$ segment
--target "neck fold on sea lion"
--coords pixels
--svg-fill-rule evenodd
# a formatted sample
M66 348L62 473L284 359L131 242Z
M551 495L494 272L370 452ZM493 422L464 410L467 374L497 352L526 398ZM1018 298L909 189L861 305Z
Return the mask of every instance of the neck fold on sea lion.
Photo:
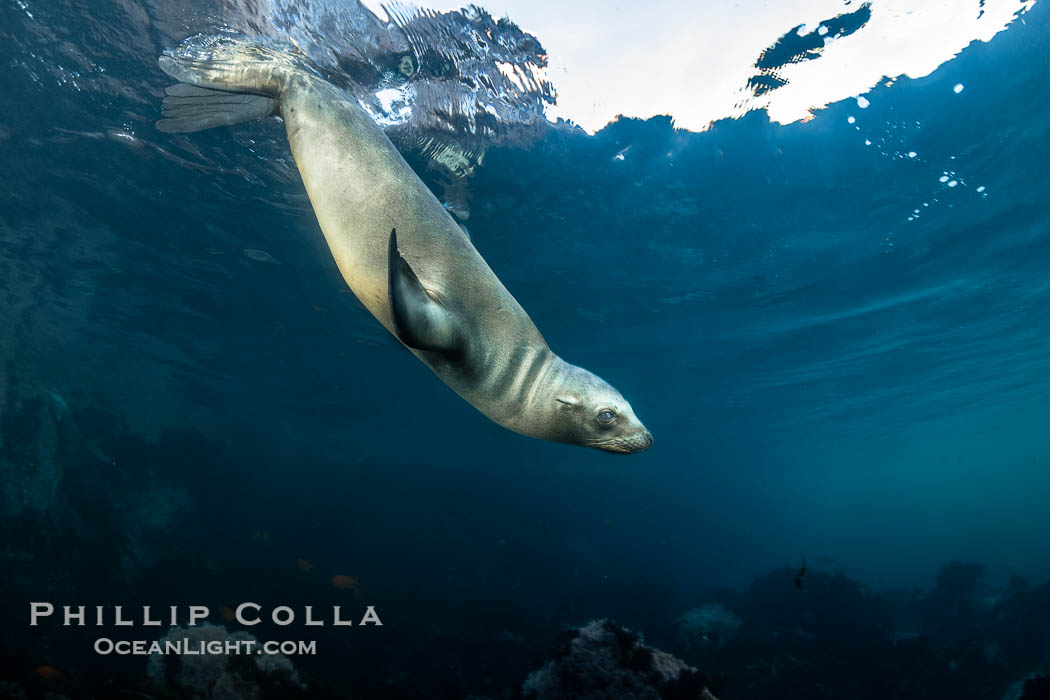
M546 347L544 352L538 354L529 365L522 367L519 377L520 384L517 388L519 393L521 410L502 424L514 431L534 437L558 441L558 437L552 437L551 432L559 423L556 419L558 408L556 397L563 387L567 374L575 368Z

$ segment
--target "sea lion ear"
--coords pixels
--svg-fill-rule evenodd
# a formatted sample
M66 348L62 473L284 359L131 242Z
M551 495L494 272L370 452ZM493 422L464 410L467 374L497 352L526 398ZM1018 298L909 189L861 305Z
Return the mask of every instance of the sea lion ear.
M567 406L575 406L579 404L578 398L568 395L563 396L555 397L556 401Z
M389 239L389 255L388 290L391 313L397 336L406 345L411 348L441 353L453 357L460 355L465 346L457 317L428 293L411 267L401 254L397 244L396 229L393 229Z

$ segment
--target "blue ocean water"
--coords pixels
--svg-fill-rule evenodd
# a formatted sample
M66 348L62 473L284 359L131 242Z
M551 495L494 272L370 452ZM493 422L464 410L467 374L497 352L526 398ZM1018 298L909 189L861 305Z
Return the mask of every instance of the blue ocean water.
M890 697L1002 697L1011 682L1050 663L1047 581L1050 576L1050 211L1043 171L1050 149L1046 107L1050 9L1040 2L989 43L976 42L924 79L903 79L819 111L807 122L779 126L758 110L695 133L676 129L671 118L619 119L596 134L532 124L552 95L545 86L507 99L484 149L473 126L442 134L429 121L402 123L378 101L377 116L427 184L461 216L474 244L561 356L593 370L619 388L656 438L651 450L626 458L519 437L490 422L451 392L387 334L348 292L323 241L279 124L272 120L178 137L154 130L167 79L155 59L187 36L222 27L288 37L334 82L397 92L436 65L478 73L483 67L421 48L452 29L420 22L403 45L353 41L361 16L324 3L210 6L164 0L0 4L0 151L6 177L0 203L2 405L4 657L0 690L72 697L195 696L187 689L160 691L143 658L94 655L94 629L27 627L29 600L88 605L210 605L215 613L249 599L264 605L378 607L382 629L319 630L320 655L295 661L307 690L264 690L271 697L516 697L562 629L610 617L708 672L729 674L719 697L869 697L849 684L859 670L820 674L834 664L818 650L850 636L860 649L839 666L856 670L876 656L856 627L834 630L821 621L877 619L875 639L921 632L930 666ZM677 618L715 599L742 617L753 646L683 644ZM524 65L541 51L503 25ZM439 167L448 149L466 155L458 170ZM342 52L327 59L314 48L339 39ZM787 617L762 629L767 604ZM984 570L943 568L951 561L979 563ZM304 637L270 625L252 633ZM1043 591L1022 598L1019 576ZM961 570L960 595L944 582ZM974 618L958 629L937 620ZM1020 619L1036 625L1020 642Z

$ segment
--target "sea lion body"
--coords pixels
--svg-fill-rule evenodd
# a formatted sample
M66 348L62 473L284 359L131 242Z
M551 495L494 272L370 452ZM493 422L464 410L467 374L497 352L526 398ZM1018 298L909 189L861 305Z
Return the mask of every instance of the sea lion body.
M169 88L161 131L194 131L279 113L285 124L291 150L322 231L344 280L367 309L454 391L500 425L523 434L629 454L647 448L653 441L624 398L602 379L555 356L524 309L505 288L464 233L366 112L330 83L290 64L277 53L249 44L233 42L208 59L161 57L161 69L186 84Z
M344 280L361 302L390 332L397 336L391 314L387 276L389 234L396 227L400 251L427 289L470 326L468 333L473 339L470 363L449 362L439 353L409 348L459 395L501 425L513 429L523 395L551 361L551 350L526 312L502 284L468 238L383 133L359 106L350 102L330 83L306 74L296 74L278 101L286 127L291 149L319 223Z

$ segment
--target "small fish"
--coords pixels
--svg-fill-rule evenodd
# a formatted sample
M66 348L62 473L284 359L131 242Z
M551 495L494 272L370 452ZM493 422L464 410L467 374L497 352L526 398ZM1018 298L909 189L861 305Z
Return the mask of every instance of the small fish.
M338 588L348 589L358 585L358 579L356 576L334 575L331 579L332 585Z
M65 679L65 676L58 670L54 667L49 665L40 665L35 670L36 674L45 680L50 681L61 681Z
M297 558L295 564L298 569L304 572L308 572L314 569L314 565L312 561L302 558Z
M220 610L220 614L222 618L226 621L232 621L236 620L236 615L233 609L227 606L221 606Z
M245 248L242 252L248 258L255 261L264 263L277 264L278 262L274 257L264 250Z
M331 578L332 585L337 588L351 591L355 597L360 597L360 591L358 577L354 576L336 575Z
M801 566L794 578L794 582L796 586L799 590L803 590L804 587L803 582L804 577L807 571L806 560L804 556L802 559Z

